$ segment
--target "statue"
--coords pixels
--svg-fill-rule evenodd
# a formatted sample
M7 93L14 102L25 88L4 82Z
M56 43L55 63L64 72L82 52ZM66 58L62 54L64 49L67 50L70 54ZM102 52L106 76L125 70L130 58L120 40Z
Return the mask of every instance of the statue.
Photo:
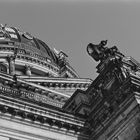
M119 52L116 46L114 46L111 48L103 47L107 44L107 40L104 40L99 43L101 44L96 45L91 43L87 46L87 50L88 54L96 61L100 61L99 60L101 61L105 59L110 56L112 56L116 53L114 52Z

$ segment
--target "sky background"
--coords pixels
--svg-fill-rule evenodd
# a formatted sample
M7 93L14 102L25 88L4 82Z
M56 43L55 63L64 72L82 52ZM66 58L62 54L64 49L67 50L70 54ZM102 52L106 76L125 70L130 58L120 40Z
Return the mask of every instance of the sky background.
M133 57L140 62L140 0L0 0L0 23L4 24L8 24L10 26L14 26L19 28L30 33L34 36L39 38L48 44L51 48L55 48L58 50L62 50L69 56L69 60L74 69L76 70L80 77L93 79L97 76L96 73L96 66L98 63L93 60L86 52L86 48L89 43L93 43L98 44L102 40L108 39L108 47L111 47L115 45L119 48L120 51L126 55Z

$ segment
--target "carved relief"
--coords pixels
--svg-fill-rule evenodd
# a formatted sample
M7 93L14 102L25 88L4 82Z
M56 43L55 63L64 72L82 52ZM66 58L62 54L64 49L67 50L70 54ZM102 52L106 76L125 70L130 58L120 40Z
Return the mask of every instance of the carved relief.
M27 76L31 76L32 72L31 74L31 66L27 65L25 65L26 74Z

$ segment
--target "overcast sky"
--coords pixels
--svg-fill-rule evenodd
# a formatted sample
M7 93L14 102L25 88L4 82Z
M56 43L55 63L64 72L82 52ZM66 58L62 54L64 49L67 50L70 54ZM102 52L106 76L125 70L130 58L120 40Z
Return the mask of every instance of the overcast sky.
M116 44L120 51L126 55L130 55L136 59L140 62L140 2L137 0L0 0L0 23L5 24L6 22L10 26L16 26L24 31L28 31L33 35L39 38L48 44L51 48L55 48L58 50L63 50L69 56L69 60L74 68L81 77L85 77L94 79L96 75L96 70L95 68L97 64L86 52L86 47L90 42L97 44L102 40L107 39L108 41L108 46L111 47Z

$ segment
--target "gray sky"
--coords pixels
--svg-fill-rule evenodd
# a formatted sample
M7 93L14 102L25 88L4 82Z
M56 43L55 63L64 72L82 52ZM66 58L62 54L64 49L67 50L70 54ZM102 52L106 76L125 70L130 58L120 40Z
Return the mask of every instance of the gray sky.
M114 45L118 47L120 51L127 55L130 55L140 62L140 6L140 2L137 0L87 0L0 0L0 23L5 24L6 22L10 26L14 26L18 27L24 31L28 31L33 35L39 38L48 44L51 48L55 48L58 50L62 50L68 54L70 63L75 69L80 76L94 79L96 75L96 70L95 68L97 64L86 52L86 47L90 42L98 44L101 40L106 39L108 40L108 46L110 47Z

